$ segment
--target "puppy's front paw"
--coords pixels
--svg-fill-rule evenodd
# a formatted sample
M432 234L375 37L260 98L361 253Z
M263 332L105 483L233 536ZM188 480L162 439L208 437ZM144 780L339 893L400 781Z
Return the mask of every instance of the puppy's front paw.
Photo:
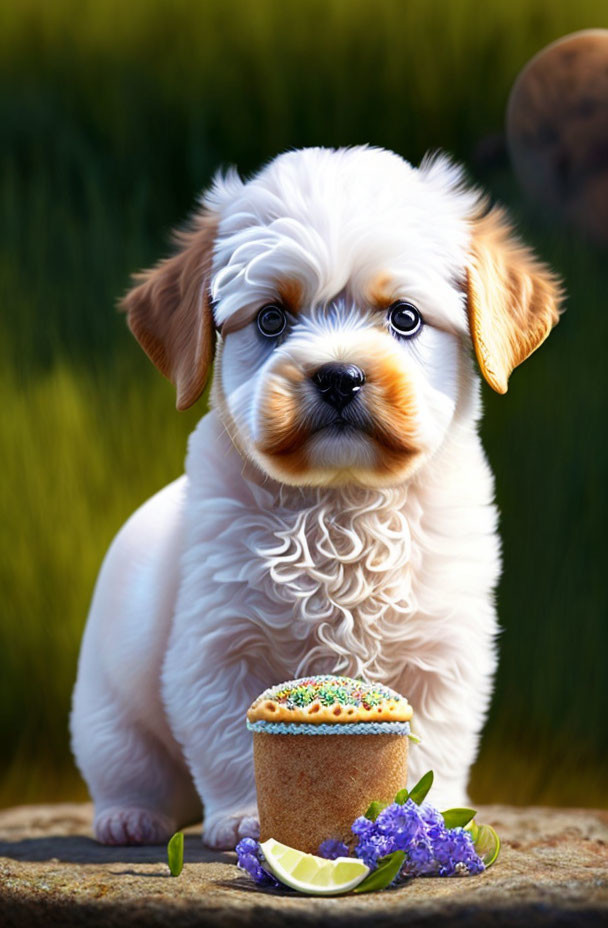
M259 838L259 824L257 808L251 807L247 809L231 812L226 811L214 814L205 817L203 836L203 840L209 847L219 850L233 850L241 838L246 837Z
M94 825L95 836L100 843L108 845L145 845L164 844L176 830L176 822L161 813L142 808L126 807L114 807L105 810L96 815Z

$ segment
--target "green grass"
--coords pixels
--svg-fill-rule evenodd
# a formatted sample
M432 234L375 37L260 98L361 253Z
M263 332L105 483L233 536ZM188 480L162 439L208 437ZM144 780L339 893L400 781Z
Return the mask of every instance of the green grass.
M497 689L472 788L476 800L600 804L606 800L608 730L600 711L608 698L605 558L607 445L604 422L607 269L604 256L541 220L521 199L506 167L485 171L472 157L480 140L501 130L508 91L521 65L544 44L571 30L608 24L608 15L600 2L428 2L397 0L258 0L254 2L22 2L5 6L0 23L0 120L6 140L0 172L0 450L4 470L0 488L0 589L2 596L0 667L0 804L83 794L68 755L67 716L80 636L98 569L110 539L137 505L181 471L186 439L205 406L176 414L172 389L148 363L114 308L131 271L156 259L166 247L167 230L182 219L219 164L236 163L246 174L287 146L374 142L417 162L427 148L444 147L466 162L473 174L514 209L530 242L563 273L570 295L568 312L547 345L515 375L506 398L486 393L485 443L496 474L506 568L498 599L503 632Z

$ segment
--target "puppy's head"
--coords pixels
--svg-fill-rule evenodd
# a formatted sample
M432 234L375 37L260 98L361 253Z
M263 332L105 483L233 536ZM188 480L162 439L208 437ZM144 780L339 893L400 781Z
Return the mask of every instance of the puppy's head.
M216 330L222 335L214 382L214 400L238 450L279 482L302 485L362 484L386 487L408 480L441 445L453 424L469 409L475 389L469 357L472 343L482 374L494 389L504 394L511 371L538 347L557 321L560 290L557 279L513 235L504 211L488 208L484 197L464 184L461 171L444 156L425 159L418 170L390 152L366 147L340 150L306 149L281 155L245 184L234 172L216 179L190 229L180 235L178 253L142 276L123 301L131 329L153 361L177 386L179 409L191 405L204 389Z

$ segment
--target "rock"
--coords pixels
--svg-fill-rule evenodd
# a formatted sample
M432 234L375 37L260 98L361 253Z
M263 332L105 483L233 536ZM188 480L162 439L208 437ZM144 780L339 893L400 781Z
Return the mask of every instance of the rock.
M282 926L409 926L492 926L596 926L608 924L608 813L597 811L489 806L479 809L478 820L494 825L504 844L498 863L481 876L450 879L418 879L396 889L367 895L330 898L308 897L288 891L266 892L258 889L234 864L235 854L210 852L201 845L198 828L186 830L184 870L178 879L169 876L164 847L109 848L98 845L91 837L92 808L86 804L24 806L0 812L0 927L7 928L94 926L180 926Z
M530 197L570 223L586 236L603 245L608 245L608 29L590 29L566 36L544 48L528 62L518 77L511 91L507 109L507 138L514 169L520 183Z

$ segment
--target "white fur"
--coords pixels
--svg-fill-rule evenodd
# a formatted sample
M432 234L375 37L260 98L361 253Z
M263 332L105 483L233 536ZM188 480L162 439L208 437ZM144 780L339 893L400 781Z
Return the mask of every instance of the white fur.
M224 848L255 829L255 791L245 710L264 687L305 673L338 672L382 681L406 695L415 709L414 728L423 742L410 750L410 783L431 767L435 772L434 801L441 806L466 804L468 776L491 695L497 626L492 595L501 569L492 477L477 434L480 404L461 287L469 242L469 221L480 195L463 186L459 170L443 157L416 168L378 148L308 149L279 156L246 184L233 172L217 178L204 203L220 215L211 282L218 324L250 310L252 323L227 336L222 344L213 387L214 405L190 437L185 476L161 491L132 516L111 545L99 577L83 641L72 715L73 749L95 802L97 835L108 843L155 839L200 815L200 796L205 803L205 840ZM390 356L415 389L417 414L413 427L422 453L397 483L374 477L380 452L366 436L334 437L319 433L309 444L310 474L297 486L259 451L260 413L268 388L292 389L279 372L285 362L310 371L327 360L357 361L372 349ZM420 308L425 324L419 337L400 343L367 311L366 286L378 272L390 273L396 298L408 298ZM275 297L277 276L298 279L308 308L292 320L290 336L274 349L255 330L256 309ZM309 380L298 388L303 410L315 409Z

